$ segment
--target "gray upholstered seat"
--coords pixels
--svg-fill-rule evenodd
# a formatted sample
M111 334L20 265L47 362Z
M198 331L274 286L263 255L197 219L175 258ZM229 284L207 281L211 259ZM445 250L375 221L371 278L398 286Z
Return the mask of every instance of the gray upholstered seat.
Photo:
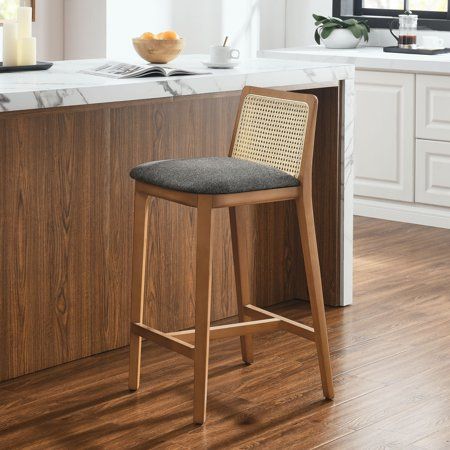
M258 163L240 159L227 157L209 157L200 158L156 161L142 164L132 169L130 175L135 180L143 183L150 184L173 190L199 194L226 194L298 186L299 182L294 176L275 168Z

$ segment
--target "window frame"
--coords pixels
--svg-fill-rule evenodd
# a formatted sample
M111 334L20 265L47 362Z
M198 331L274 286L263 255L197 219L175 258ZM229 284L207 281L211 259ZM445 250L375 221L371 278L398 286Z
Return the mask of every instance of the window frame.
M345 19L354 18L358 20L366 20L372 28L389 28L391 21L404 12L403 10L374 9L362 8L362 0L333 0L333 16ZM430 29L442 31L450 31L450 0L447 0L448 4L447 12L419 11L411 11L419 16L419 29ZM341 8L343 1L353 4L353 15L345 15L341 14Z

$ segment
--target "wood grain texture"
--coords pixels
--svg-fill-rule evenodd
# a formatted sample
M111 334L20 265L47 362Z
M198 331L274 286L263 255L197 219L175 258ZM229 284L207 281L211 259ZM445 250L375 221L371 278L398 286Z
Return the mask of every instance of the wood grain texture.
M251 318L244 308L251 303L249 284L250 274L248 269L247 246L248 236L246 240L242 228L240 231L240 222L237 214L237 210L234 206L229 208L230 228L231 238L236 291L237 311L239 322L245 322L251 320ZM254 358L253 339L252 335L240 336L242 358L245 363L249 364L253 363Z
M63 365L0 384L0 448L120 448L149 449L292 448L306 450L316 447L331 449L356 449L395 448L417 450L448 449L450 386L450 310L449 277L450 231L365 218L355 218L355 304L348 308L326 308L336 394L333 402L323 402L315 345L286 332L255 336L255 363L249 367L242 364L239 338L211 342L208 418L207 426L198 429L192 425L192 361L151 343L143 344L142 387L136 394L129 394L127 389L128 347ZM309 305L305 302L290 302L270 308L272 312L311 324Z
M129 390L138 390L140 379L141 353L142 345L142 337L140 333L136 333L134 328L136 324L142 324L144 307L146 274L146 266L148 258L148 230L149 208L150 199L147 194L140 192L136 186L134 197L133 231L132 270L132 280L130 310L130 357Z
M109 227L109 206L104 200L108 198L109 186L108 164L109 158L109 115L106 110L92 112L25 116L0 121L0 151L1 259L0 282L2 310L0 325L2 342L0 374L3 379L30 372L104 350L117 336L118 311L110 301L108 275L106 271Z
M131 282L133 183L128 174L133 165L150 160L202 156L227 156L239 97L238 92L133 102L2 114L0 118L0 252L0 348L0 381L86 356L126 345L128 340L129 301ZM192 327L194 306L195 210L153 198L150 205L149 233L159 239L150 239L148 268L158 267L145 291L144 323L166 332ZM251 294L262 307L287 299L307 297L294 205L288 202L281 204L239 207L249 239L249 266L252 271ZM338 183L338 88L325 88L312 91L320 100L314 167L314 204L326 303L336 305L339 293L339 249L337 225L339 220ZM214 251L212 319L216 320L236 314L236 305L230 231L227 210L214 213Z
M212 208L212 197L207 195L199 195L197 211L196 256L196 274L195 278L196 286L195 309L195 341L194 364L194 408L193 419L195 424L203 424L206 418L207 394L209 359L211 314L212 282L212 243L213 239L212 224L213 211Z

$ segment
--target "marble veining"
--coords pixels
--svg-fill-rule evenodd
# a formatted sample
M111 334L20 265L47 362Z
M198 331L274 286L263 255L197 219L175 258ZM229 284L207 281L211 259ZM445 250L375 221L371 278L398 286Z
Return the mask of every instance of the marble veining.
M258 58L243 61L236 69L218 70L206 69L200 62L208 58L204 55L186 55L172 62L172 66L200 72L211 72L206 74L185 77L155 77L139 79L127 79L119 80L82 74L81 70L99 65L106 60L58 61L49 71L10 73L0 75L0 112L102 103L220 92L240 90L246 85L266 87L297 86L311 84L335 82L355 77L352 65L278 60Z
M7 111L8 109L8 103L10 103L10 99L5 95L4 94L0 94L0 111Z
M354 105L355 91L353 78L343 81L343 90L344 102L342 106L343 126L341 149L342 153L341 160L341 193L340 197L341 201L341 243L342 247L341 256L341 297L344 305L352 304L353 295L353 280L352 276L353 272L353 192L354 180L353 147L354 111Z

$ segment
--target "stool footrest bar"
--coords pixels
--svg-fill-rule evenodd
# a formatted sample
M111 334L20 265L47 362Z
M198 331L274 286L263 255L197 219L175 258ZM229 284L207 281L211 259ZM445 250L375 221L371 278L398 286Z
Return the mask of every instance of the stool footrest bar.
M192 359L194 358L194 346L166 333L160 331L149 327L145 325L137 323L131 323L131 332L148 340L150 340L158 344Z
M251 317L257 319L272 318L277 319L281 322L279 327L284 330L292 333L312 341L315 341L315 337L314 328L308 326L292 320L270 312L258 307L253 305L245 305L244 309L246 314Z
M261 333L279 330L281 329L281 321L276 318L267 318L269 319L258 320L250 322L243 322L218 326L210 327L210 340ZM182 339L183 341L190 342L195 342L195 330L192 329L171 333L170 336Z

